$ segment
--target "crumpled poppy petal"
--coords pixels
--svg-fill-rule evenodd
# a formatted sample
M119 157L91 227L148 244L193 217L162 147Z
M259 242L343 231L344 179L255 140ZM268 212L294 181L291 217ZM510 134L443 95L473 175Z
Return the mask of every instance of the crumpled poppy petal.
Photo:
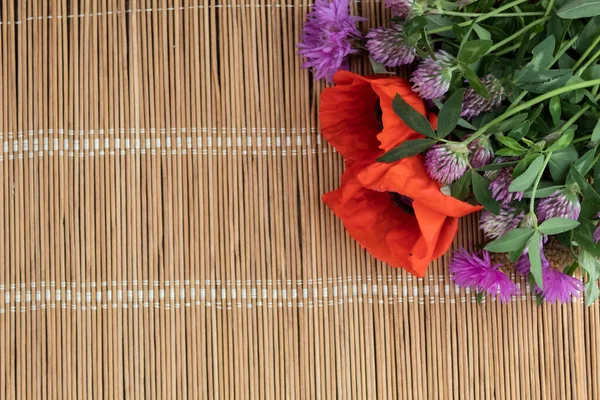
M400 193L412 198L413 200L442 214L453 217L461 217L481 209L481 206L474 206L442 193L440 189L441 184L431 179L426 172L421 156L413 156L391 164L381 163L375 163L371 164L359 173L358 178L363 185L371 190Z
M367 158L374 158L391 149L406 140L418 138L422 136L407 126L391 107L393 100L397 93L410 105L425 116L425 108L423 102L412 90L410 85L405 79L397 77L365 77L346 71L339 71L334 77L335 87L325 89L321 95L320 118L322 135L347 160L355 161ZM381 109L381 122L377 120L375 111L377 103Z
M412 268L410 260L412 247L420 236L418 223L414 216L405 213L393 204L389 193L377 192L364 188L356 178L356 173L361 169L361 165L355 164L344 173L344 183L336 190L323 195L323 200L343 222L348 232L361 246L365 248L376 258L396 267L402 266L415 275L418 271Z
M421 236L414 246L412 252L413 256L412 265L415 270L417 275L423 276L429 263L447 251L451 246L456 230L452 230L453 225L457 225L458 219L444 215L429 208L415 201L413 206L420 230ZM449 227L452 232L445 232Z
M374 158L381 154L377 134L382 130L376 115L377 94L372 90L370 83L360 76L350 73L337 72L334 79L337 84L335 87L324 89L321 95L320 112L321 134L346 160L356 161Z
M398 115L394 111L392 105L393 100L397 93L407 103L424 116L426 111L423 101L413 92L409 83L404 79L397 77L392 78L384 79L372 80L373 89L379 97L382 111L383 130L379 133L378 138L381 149L388 151L407 140L416 139L424 136L408 127Z

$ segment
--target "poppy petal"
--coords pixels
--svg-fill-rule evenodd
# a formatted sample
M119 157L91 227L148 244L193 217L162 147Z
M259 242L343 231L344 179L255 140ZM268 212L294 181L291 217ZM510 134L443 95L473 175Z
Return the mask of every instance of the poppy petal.
M461 217L481 209L481 206L473 206L441 192L441 184L431 179L426 172L421 156L413 156L391 164L381 163L373 163L361 171L358 178L365 187L376 191L395 192L405 195L441 214L454 217Z

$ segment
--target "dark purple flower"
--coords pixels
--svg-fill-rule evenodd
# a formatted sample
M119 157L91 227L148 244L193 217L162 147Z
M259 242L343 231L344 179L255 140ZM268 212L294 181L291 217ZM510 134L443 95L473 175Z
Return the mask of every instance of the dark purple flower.
M412 74L413 90L425 99L436 99L441 97L448 91L452 77L453 72L457 67L457 63L454 57L443 50L439 50L435 52L435 59L430 57L423 60L418 67Z
M524 215L523 211L518 212L513 206L502 205L499 214L495 215L487 210L482 211L480 219L480 227L488 238L493 239L500 237L507 233L509 231L517 227Z
M498 296L501 302L506 303L510 301L511 296L520 294L519 288L505 273L500 270L501 264L492 265L489 253L484 250L481 257L475 254L469 254L464 248L454 252L449 268L451 278L458 286L471 288L478 292L485 292L494 297Z
M488 99L481 96L470 87L467 90L463 99L463 106L461 114L465 119L471 119L482 113L487 112L499 107L507 95L506 91L499 80L490 74L484 77L482 81L490 93L490 98Z
M509 187L513 180L512 172L513 168L509 167L498 170L493 179L490 183L489 188L493 198L502 204L509 204L515 200L521 200L523 196L523 192L510 192Z
M413 6L413 0L385 0L385 6L391 9L392 13L396 16L400 17L405 18L409 15Z
M474 140L468 145L469 152L469 159L470 165L474 168L480 168L489 164L492 160L494 156L494 152L492 148L488 137L484 135ZM467 136L465 139L469 138Z
M564 188L547 197L540 200L537 208L536 213L540 222L553 218L566 218L576 220L578 220L581 209L581 206L578 195L577 190L572 188Z
M367 40L366 47L370 54L373 60L386 66L393 67L412 63L415 59L416 53L414 46L408 44L403 31L402 25L398 24L392 24L391 28L381 28L372 29L366 36Z
M447 143L438 143L431 147L427 152L425 156L425 165L428 173L433 179L446 184L450 184L459 179L465 172L468 167L468 150L466 146L461 144Z
M578 298L583 288L583 283L578 279L572 276L568 275L557 269L551 267L551 263L546 258L543 251L540 254L542 262L542 271L543 289L540 289L536 284L534 290L537 294L541 294L548 303L554 303L557 301L561 303L567 303L571 301L573 296ZM523 254L515 264L514 267L518 274L527 278L530 272L531 265L527 254Z
M598 243L600 240L600 222L596 227L593 233L593 238L596 243ZM596 219L599 219L600 217L600 212L596 215Z
M517 261L514 265L516 272L523 277L527 278L529 275L531 266L528 255L526 251ZM542 272L550 268L550 263L545 256L544 252L542 250L540 254L542 265Z
M364 19L349 15L349 0L316 0L313 11L309 13L301 35L301 41L298 45L298 53L306 58L306 62L301 66L313 70L315 80L326 78L330 83L336 71L340 69L348 69L348 56L358 51L352 47L352 38L362 37L356 26L356 22Z

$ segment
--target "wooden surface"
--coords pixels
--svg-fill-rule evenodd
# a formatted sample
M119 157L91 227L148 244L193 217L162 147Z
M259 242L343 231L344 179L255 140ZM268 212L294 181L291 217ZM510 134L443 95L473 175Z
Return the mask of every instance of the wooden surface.
M343 166L339 156L321 139L316 116L320 86L312 83L294 49L309 1L234 1L17 0L1 2L0 49L0 292L0 399L198 398L481 399L600 399L599 342L600 311L597 305L537 306L528 294L503 307L495 302L476 304L473 294L455 289L445 271L446 257L433 264L426 279L417 279L373 260L345 234L343 227L320 201L320 196L338 185ZM355 11L370 19L366 26L379 26L388 16L379 1L354 2ZM475 217L465 219L457 243L469 246L478 236Z

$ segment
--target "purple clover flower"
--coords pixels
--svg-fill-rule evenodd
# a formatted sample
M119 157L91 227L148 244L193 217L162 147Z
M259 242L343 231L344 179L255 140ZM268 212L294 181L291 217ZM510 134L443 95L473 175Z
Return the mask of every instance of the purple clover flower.
M439 50L435 52L435 59L429 57L423 60L418 67L412 74L413 90L425 99L435 99L440 98L448 91L452 77L453 72L456 68L457 63L455 58L443 50Z
M413 6L413 0L385 0L385 4L386 8L390 8L394 15L402 18L406 18L410 13Z
M549 196L540 200L536 212L539 221L542 222L552 218L566 218L576 220L578 220L581 209L581 205L579 199L576 189L570 188L566 188L559 190Z
M461 144L445 143L438 143L431 147L427 152L425 156L425 166L428 173L433 179L441 183L450 184L459 179L464 174L468 167L468 160L467 158L468 150L466 146Z
M523 211L517 211L514 207L502 204L499 215L495 215L487 210L482 211L480 219L480 227L488 238L493 239L501 237L509 231L517 227L524 215Z
M490 183L489 188L493 198L502 204L509 204L516 200L521 200L523 196L523 192L510 192L509 187L513 180L512 172L513 168L509 167L498 170Z
M473 90L473 88L469 87L466 92L463 101L461 116L467 119L471 119L478 115L492 110L499 107L508 94L499 80L494 77L493 75L489 74L482 79L482 82L488 90L490 94L490 98L486 99Z
M471 288L478 292L485 292L495 298L497 295L501 302L506 303L511 300L511 296L520 294L519 288L505 273L500 270L501 264L492 265L489 253L484 250L481 257L476 254L470 254L464 248L454 252L449 268L451 278L458 286Z
M551 267L551 263L546 258L542 250L541 254L543 289L541 289L536 284L534 288L535 293L543 295L545 301L552 304L556 302L565 303L571 302L573 296L579 299L580 293L583 289L583 283L578 279L572 276L568 275L557 269ZM527 254L523 254L514 265L516 272L523 277L528 277L530 271L531 265Z
M367 40L366 47L373 59L377 62L389 67L395 67L412 63L415 59L416 55L416 51L414 47L408 44L405 38L402 25L398 24L394 24L389 28L380 28L372 29L366 36Z
M488 165L492 160L494 156L494 152L492 148L488 137L484 135L476 139L468 144L469 154L469 159L470 165L474 168L479 168ZM465 139L469 138L467 136Z
M361 33L355 25L364 18L349 15L350 0L316 0L313 11L309 13L301 35L301 41L298 45L298 53L307 59L301 67L312 69L315 81L323 78L332 83L334 73L340 69L349 69L348 56L357 52L352 46L352 38L361 37Z

